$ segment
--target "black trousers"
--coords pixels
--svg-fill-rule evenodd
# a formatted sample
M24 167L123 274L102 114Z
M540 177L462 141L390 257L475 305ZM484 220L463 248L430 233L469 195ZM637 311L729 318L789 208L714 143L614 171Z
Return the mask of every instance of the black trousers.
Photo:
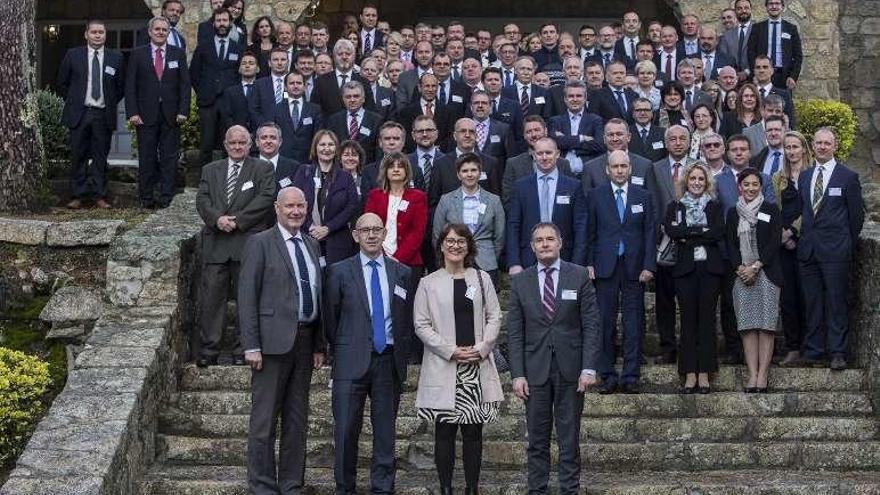
M215 357L219 354L223 332L227 325L227 304L230 293L237 294L238 279L240 262L231 260L225 263L206 263L202 266L200 294L201 301L200 316L200 356ZM239 355L243 353L240 342L238 321L237 320L233 334L232 350L235 355Z
M708 272L703 261L696 261L694 270L684 276L675 278L675 290L680 308L681 328L681 340L678 361L680 374L693 373L709 373L718 371L715 326L715 313L722 277Z
M411 274L408 282L409 286L405 288L408 296L407 299L405 316L408 321L412 321L413 315L414 296L416 292L424 270L424 266L410 266ZM410 344L409 363L414 364L421 364L424 350L424 346L421 340L414 334L414 329L410 339Z
M203 166L212 161L214 150L219 149L226 130L222 128L222 117L219 110L219 106L216 102L214 105L199 108L200 144L200 165Z
M788 351L800 351L803 343L803 337L806 327L806 313L803 301L800 267L797 258L796 250L789 250L782 247L780 251L780 265L782 269L784 284L781 291L781 302L780 309L785 340L785 346Z
M171 124L160 118L156 124L136 126L136 131L138 142L138 192L141 203L145 206L166 206L170 203L173 196L175 174L179 157L179 126L175 123ZM158 197L155 196L158 188Z
M105 177L107 165L107 156L109 151L113 129L106 125L106 109L87 107L78 126L70 129L71 165L71 174L70 178L73 197L77 199L88 199L88 184L90 178L93 184L91 194L96 199L104 199L106 195L106 186Z
M462 431L462 459L467 487L478 488L481 467L482 445L482 424L461 424L436 422L435 427L435 444L434 455L441 487L451 487L455 462L455 444L458 428Z
M657 266L655 281L655 313L656 325L660 340L660 348L662 353L674 353L678 347L675 332L676 303L675 296L675 280L672 275L672 267L667 267Z
M737 327L735 311L733 305L733 288L736 278L735 267L729 266L726 274L722 277L720 293L720 321L724 342L725 353L729 356L741 356L743 352L742 349L742 342Z

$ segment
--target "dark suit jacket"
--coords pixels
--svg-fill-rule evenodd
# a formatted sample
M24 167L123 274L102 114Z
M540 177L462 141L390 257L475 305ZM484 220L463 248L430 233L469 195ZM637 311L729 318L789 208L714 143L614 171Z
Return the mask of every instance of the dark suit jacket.
M251 235L264 229L266 215L275 199L274 175L270 163L246 156L241 168L231 201L227 201L226 187L227 183L228 159L217 160L203 167L196 203L197 210L205 224L202 230L202 262L207 263L222 263L240 260L241 252L247 238ZM225 214L235 216L236 229L229 233L220 230L217 226L217 219Z
M323 223L329 230L328 235L321 242L326 264L331 264L349 257L355 252L355 245L349 229L349 224L360 211L360 205L355 184L351 174L342 170L339 165L334 165L333 178L322 185L327 190L323 210ZM306 216L302 229L307 232L312 226L312 212L317 205L315 199L315 177L316 165L310 163L301 165L293 179L293 185L303 191L308 204Z
M512 378L525 377L532 386L543 385L549 379L551 361L555 358L560 374L568 381L576 382L583 369L597 369L601 347L599 328L599 316L593 284L589 281L584 267L562 260L556 290L556 311L552 320L548 322L542 306L537 266L533 266L511 278L511 293L507 316L507 326ZM564 291L576 291L576 299L563 298Z
M759 206L758 221L755 227L759 254L759 259L763 265L762 269L773 284L779 287L783 287L783 274L781 266L778 262L781 246L782 224L780 211L775 204L765 201ZM731 208L727 213L726 222L726 253L734 270L743 264L738 233L739 214L735 208Z
M301 163L295 160L291 159L279 154L278 157L278 163L275 169L276 193L281 189L289 186L293 184L293 180L301 164ZM290 182L284 181L284 185L282 182L286 177ZM274 210L270 213L274 216Z
M534 84L530 84L530 97L528 106L523 116L538 115L546 120L550 118L552 114L553 104L549 90ZM502 98L506 98L514 101L516 105L522 108L519 104L521 100L521 93L516 84L503 88L501 94Z
M585 110L582 114L578 131L571 136L571 122L567 111L551 118L548 124L548 136L555 140L562 156L573 150L584 162L591 159L606 151L604 144L604 122L600 117ZM592 140L581 142L579 136L592 136Z
M517 149L517 154L527 150L527 145L523 137L524 118L520 107L517 102L509 98L501 97L498 102L496 111L491 116L492 119L508 124L511 129ZM548 102L552 112L552 97Z
M723 67L728 66L736 68L737 64L735 59L729 55L717 48L712 55L712 67L710 71L704 71L704 77L707 81L709 79L718 80L718 70ZM706 53L701 50L699 55L701 59L704 59Z
M390 89L377 84L374 95L373 90L370 91L369 96L365 101L365 108L380 115L383 122L390 120L395 120L397 111L394 92Z
M657 77L657 81L665 81L669 79L665 73L665 65L666 57L660 55L666 55L662 48L658 48L653 57L653 61L658 70ZM683 45L677 43L676 48L676 53L674 61L675 62L672 68L673 73L675 73L677 64L686 58L686 54Z
M148 44L151 42L146 25L136 31L136 37L135 46L140 46ZM186 51L187 47L186 39L185 39L183 34L175 25L175 30L176 30L180 40L181 44L180 48ZM168 38L170 42L173 35L170 32ZM213 36L213 25L211 35Z
M371 35L371 48L376 48L384 46L385 42L384 33L378 29L374 29ZM359 40L360 54L360 59L369 54L364 54L362 50L366 47L362 43L364 33L363 29L358 31Z
M748 61L748 40L755 24L751 22L745 33L745 38L743 42L741 52L739 49L739 43L740 25L738 24L732 29L726 31L721 35L717 49L732 58L735 68L739 71L750 70L750 65Z
M197 42L200 43L204 40L213 38L215 31L213 26L213 22L211 18L202 21L198 24L197 31Z
M341 380L359 380L368 372L373 346L371 327L371 308L360 262L360 253L331 265L327 270L323 301L323 312L325 335L334 355L333 378ZM399 388L406 378L408 351L413 333L413 321L407 314L407 301L415 295L408 293L404 299L395 292L395 287L409 288L410 269L387 256L383 257L391 302L391 325L394 342L395 377Z
M416 145L412 135L412 131L415 119L424 113L421 104L421 99L397 110L397 120L404 128L406 132L406 139L405 150L410 153L415 149ZM436 144L439 145L446 142L450 139L454 122L450 123L449 114L449 108L442 105L435 105L432 111L434 115L433 119L438 131Z
M803 57L801 40L797 26L783 19L780 26L782 30L781 39L782 60L783 66L775 69L773 79L774 86L785 87L785 82L788 77L797 80L801 72ZM748 55L749 69L754 73L754 62L757 55L768 53L769 45L769 19L755 24L751 30L748 42Z
M316 77L311 102L316 104L320 107L325 118L344 109L341 88L338 84L335 71ZM352 70L350 80L359 81L364 87L366 100L371 99L368 81Z
M65 100L62 116L62 124L69 128L74 128L78 126L86 109L85 100L88 89L89 65L89 49L85 46L68 49L61 63L58 74L57 83ZM105 48L101 70L102 78L102 94L105 105L105 121L108 128L115 129L118 102L124 97L125 74L122 54L118 51Z
M125 86L126 112L128 118L138 114L146 125L156 125L161 117L169 124L176 125L176 115L188 116L191 98L190 77L185 52L178 48L165 45L165 65L161 81L157 78L154 70L152 54L152 44L134 48L130 53Z
M608 154L605 153L585 163L583 172L581 177L581 181L584 187L584 192L587 196L593 189L610 182L607 173L607 166ZM648 190L652 187L653 181L650 176L652 172L652 164L649 160L629 151L631 174L631 178L630 183ZM655 191L649 191L652 195Z
M710 200L705 209L707 226L688 226L684 204L678 201L671 202L667 205L663 226L667 235L677 243L677 261L672 270L673 277L681 277L689 274L695 269L694 248L698 246L703 246L707 252L706 269L709 273L720 276L726 274L727 264L724 262L720 248L724 240L724 217L720 203L714 200Z
M274 115L276 104L272 75L270 75L265 77L261 77L256 80L253 87L253 93L250 102L249 113L252 124L257 127L266 122L270 122L274 120ZM284 99L282 95L282 103Z
M291 158L302 163L308 161L311 145L314 135L323 125L322 115L317 105L307 102L303 102L300 112L299 126L294 130L292 119L289 109L290 107L287 99L283 99L280 103L273 105L274 109L273 121L281 127L282 135L282 143L279 151L281 155Z
M458 178L455 163L457 157L456 152L453 151L439 157L435 155L428 193L429 204L431 208L435 207L443 195L460 187L461 183ZM496 159L480 151L478 154L481 160L481 178L479 182L481 187L497 195L501 178L497 176L498 163Z
M518 265L526 267L536 264L536 259L530 245L532 228L540 221L539 189L537 174L533 174L516 181L507 215L506 242L506 253L508 266ZM563 241L561 258L583 266L587 258L587 222L586 201L581 184L575 179L560 174L556 189L556 194L553 207L552 220L560 229Z
M365 154L365 160L369 162L374 160L376 155L376 148L379 128L383 122L380 115L365 109L356 140L364 150ZM347 110L341 110L329 116L326 121L325 128L335 133L340 139L340 141L349 139L349 115Z
M241 125L247 128L249 131L254 132L259 125L251 120L250 110L255 91L255 84L252 84L250 97L246 97L241 82L237 81L236 83L226 88L218 100L219 109L221 116L221 123L223 129L227 129L233 125Z
M637 280L642 270L656 271L656 227L651 196L646 189L630 184L627 188L624 220L620 220L613 191L613 187L610 182L597 187L587 196L588 216L588 245L587 266L594 266L596 278L607 278L612 276L617 264L619 243L623 241L625 274L628 280Z
M616 95L610 87L605 87L592 93L589 99L588 112L598 115L606 122L613 118L620 118L628 122L632 122L631 112L634 102L639 96L636 92L628 88L623 89L627 107L625 113L620 107L616 99Z
M213 37L199 43L193 53L190 68L191 82L197 96L197 103L199 107L211 107L222 94L225 89L238 83L240 79L238 73L239 59L243 51L242 45L227 39L226 55L224 60L220 60L216 51Z
M812 167L801 173L798 179L798 187L801 204L802 218L800 237L797 254L800 261L829 262L848 262L852 259L864 221L864 206L858 174L848 168L843 163L837 162L830 177L824 177L827 185L819 207L815 215L812 206L812 191L810 187L811 181L816 168Z
M631 139L629 145L629 151L644 157L654 162L665 159L668 154L665 145L664 137L666 129L662 127L651 125L645 140L643 141L636 125L630 125Z
M499 180L503 172L503 167L505 164L508 156L513 156L517 154L515 140L510 128L507 124L501 122L490 118L489 121L489 127L486 140L480 151L485 154L491 156L496 159L496 169L494 172Z
M265 355L279 355L287 353L292 349L298 331L299 299L300 283L280 230L276 226L250 237L245 245L239 275L238 298L238 314L243 349L259 349ZM319 275L313 283L317 286L318 300L314 301L316 309L321 307L322 279L320 275L319 252L317 241L303 233L306 254L314 265ZM322 332L315 331L312 340L312 352L325 352L326 344ZM321 311L317 311L318 319L315 323L316 328L320 326Z
M502 181L502 202L506 211L509 207L514 185L518 180L530 174L535 173L534 160L532 156L529 152L525 152L508 159L505 165ZM564 175L574 178L568 160L561 157L557 159L556 168Z

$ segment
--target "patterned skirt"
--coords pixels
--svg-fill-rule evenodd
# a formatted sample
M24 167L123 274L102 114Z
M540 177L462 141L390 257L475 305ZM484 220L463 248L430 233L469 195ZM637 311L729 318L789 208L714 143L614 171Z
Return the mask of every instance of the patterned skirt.
M480 424L495 421L499 413L499 402L482 403L482 394L479 376L480 363L458 363L456 377L456 392L454 410L446 410L423 408L418 409L418 417L434 422L461 424Z
M773 284L762 269L758 274L756 281L750 286L744 285L740 279L736 278L733 289L733 302L737 319L738 330L743 331L757 329L768 331L776 331L779 314L780 288Z

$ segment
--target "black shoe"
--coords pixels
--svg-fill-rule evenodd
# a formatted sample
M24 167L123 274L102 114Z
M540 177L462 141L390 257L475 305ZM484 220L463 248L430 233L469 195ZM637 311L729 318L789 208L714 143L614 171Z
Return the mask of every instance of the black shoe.
M679 393L688 395L693 394L694 394L696 390L695 386L692 387L682 386L679 391Z
M201 356L196 360L197 367L204 368L210 366L217 365L217 357Z
M623 383L620 387L620 391L625 394L640 394L640 388L638 382L631 382L629 383Z
M834 371L841 371L847 369L847 363L845 359L841 357L833 357L830 364L830 369Z
M465 488L465 495L478 495L478 488L476 487L469 486Z
M719 361L722 364L735 365L739 365L743 364L743 356L740 354L729 354L720 358Z
M599 394L603 394L603 395L616 393L617 388L617 384L612 382L608 383L604 383L599 386L597 390Z
M764 394L769 393L769 388L767 387L756 387L755 389L755 393L759 393Z
M744 389L744 393L751 394L759 392L757 387L745 387Z
M654 358L654 364L677 364L677 357L675 352L665 352Z
M704 395L706 394L710 394L711 390L710 386L700 386L697 388L697 392Z
M234 355L232 359L232 364L235 366L243 366L247 364L243 355Z
M441 486L441 487L440 491L441 495L453 495L453 490L451 486Z

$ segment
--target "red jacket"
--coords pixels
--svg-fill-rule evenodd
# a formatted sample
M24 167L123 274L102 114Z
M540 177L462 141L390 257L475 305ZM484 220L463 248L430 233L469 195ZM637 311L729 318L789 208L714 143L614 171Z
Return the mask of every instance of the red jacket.
M409 203L406 209L397 213L397 250L393 255L399 262L410 267L423 265L421 254L421 247L427 226L427 217L428 213L427 196L423 191L412 188L406 188L403 194L403 199ZM368 195L364 209L364 213L370 212L378 215L385 224L386 221L389 197L389 193L379 188L371 190Z

